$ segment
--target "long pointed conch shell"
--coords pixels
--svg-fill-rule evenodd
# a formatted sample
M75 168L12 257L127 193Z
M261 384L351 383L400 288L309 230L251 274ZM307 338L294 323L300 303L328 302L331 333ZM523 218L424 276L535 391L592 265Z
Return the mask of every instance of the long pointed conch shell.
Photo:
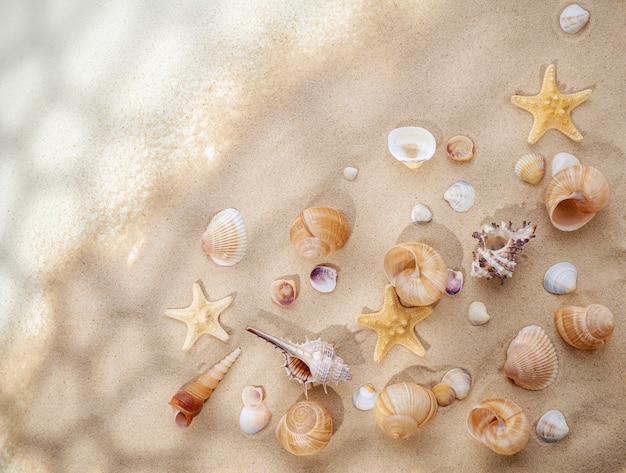
M297 456L311 455L318 452L327 446L331 439L333 426L331 414L323 405L315 401L298 401L290 407L284 416L280 419L276 428L276 436L283 447L289 452Z
M217 213L211 220L201 238L201 245L204 252L217 264L221 266L231 266L241 261L245 255L247 250L247 234L243 219L239 211L233 208L227 208Z
M322 384L326 392L326 385L331 382L337 383L341 381L352 379L348 366L343 363L343 359L335 354L333 345L317 339L300 344L282 340L253 327L246 327L246 330L267 341L283 353L285 360L284 367L290 378L304 385L305 395L307 394L307 385L316 382Z
M545 205L550 219L554 227L563 231L572 231L580 228L590 221L595 215L599 211L608 203L610 195L610 185L605 176L596 168L586 165L576 165L566 167L553 176L545 192Z
M614 329L614 317L611 311L606 307L600 304L592 304L586 307L570 306L561 308L554 312L554 321L557 329L562 339L570 345L576 348L584 350L589 350L596 349L605 345L610 339Z
M470 433L474 438L498 454L511 455L518 453L526 446L530 435L530 424L527 417L521 408L513 402L502 398L489 398L480 402L470 410L467 420L467 426Z
M558 362L555 347L543 329L535 324L523 328L511 342L507 351L507 357L504 369L506 376L512 379L517 385L530 390L541 390L553 383L556 378L558 370Z
M236 349L194 381L186 385L183 389L173 396L169 404L173 407L175 423L181 428L185 428L189 426L195 416L199 414L205 402L211 395L213 391L222 379L226 373L241 353L241 348Z
M242 401L244 405L240 414L240 427L245 433L252 434L259 432L268 424L271 419L272 415L263 402L263 389L255 386L246 386L242 393Z
M387 251L384 257L384 271L390 283L395 286L397 295L402 303L408 306L423 306L430 305L439 300L445 291L448 280L448 270L445 263L439 254L432 248L425 244L417 242L409 242L396 245Z
M292 223L290 229L290 241L298 253L309 260L314 260L322 258L344 246L349 236L349 228L344 215L338 210L331 207L317 206L306 209L299 214Z

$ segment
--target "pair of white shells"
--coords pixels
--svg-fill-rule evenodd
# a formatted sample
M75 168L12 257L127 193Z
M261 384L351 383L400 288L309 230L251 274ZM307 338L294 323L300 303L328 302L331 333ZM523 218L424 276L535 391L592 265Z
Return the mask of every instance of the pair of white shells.
M245 433L252 434L259 432L270 422L272 415L263 402L263 392L262 388L254 386L246 386L242 393L242 400L244 405L240 414L240 427Z

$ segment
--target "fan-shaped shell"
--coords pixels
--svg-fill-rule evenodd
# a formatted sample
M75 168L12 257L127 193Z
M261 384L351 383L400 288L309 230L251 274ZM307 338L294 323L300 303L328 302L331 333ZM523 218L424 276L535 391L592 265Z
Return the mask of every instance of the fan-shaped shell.
M227 208L217 213L211 220L201 238L201 245L204 252L217 264L221 266L231 266L241 261L245 255L247 250L247 234L243 219L239 211L233 208Z
M557 330L564 341L573 347L584 350L596 349L605 345L610 339L614 329L614 317L611 311L607 307L600 304L592 304L586 307L574 306L563 307L554 312L554 320Z
M331 413L319 402L307 400L298 402L292 405L278 423L276 430L277 439L286 450L296 456L303 456L315 454L327 446L331 439L333 427Z
M473 206L475 199L475 191L471 184L465 181L458 181L451 185L444 193L444 198L449 204L452 209L460 213L468 211Z
M467 420L467 426L470 433L474 438L498 454L511 455L518 453L526 446L530 435L530 424L527 417L520 406L509 400L501 398L489 398L480 402L470 410Z
M378 393L372 384L368 383L359 387L353 395L352 400L355 407L360 410L369 410L373 409Z
M539 437L546 442L551 443L556 442L564 438L570 431L563 413L557 410L552 410L545 413L539 420L536 426L536 432Z
M263 402L263 392L262 388L254 386L247 386L243 389L242 396L242 401L244 405L240 414L240 427L245 433L252 434L256 433L263 429L270 421L272 415Z
M270 284L270 297L275 303L283 307L288 307L295 301L297 294L296 284L294 280L276 279Z
M537 153L530 153L523 156L516 162L514 170L516 175L523 181L533 184L537 184L542 180L545 173L545 158L541 155Z
M581 164L577 157L569 153L563 152L558 153L553 157L551 165L551 172L553 176L559 172L563 169L570 166L577 165Z
M457 399L462 400L466 398L472 385L472 378L470 372L462 368L453 368L446 373L442 378L441 383L444 383L450 386L454 389Z
M561 262L553 265L544 273L543 284L544 288L549 292L555 294L567 294L573 292L577 286L577 271L575 266L568 262Z
M423 163L432 158L436 149L436 142L434 136L427 130L423 128L410 126L393 129L388 136L388 147L390 152L396 160L400 161L408 167L414 169L420 167Z
M473 156L474 143L470 138L464 135L457 135L450 138L447 143L446 148L447 155L452 159L456 161L469 161Z
M589 20L590 15L589 12L577 4L571 4L564 9L561 14L559 20L561 28L565 33L574 34L578 32L586 25Z
M306 208L295 218L290 227L290 241L300 255L310 260L314 260L325 257L330 253L339 249L347 242L349 235L349 228L345 216L338 210L331 207L321 206Z
M439 254L432 248L425 244L417 242L408 242L394 246L385 253L383 264L385 273L390 283L395 286L397 294L402 303L408 306L423 306L432 304L438 300L446 290L448 279L448 271L445 263Z
M431 419L437 412L437 399L432 391L414 383L401 382L388 386L379 393L374 408L375 421L380 429L391 438L400 439L408 437L414 433L418 427L423 425Z
M536 325L523 327L510 344L507 353L507 357L504 367L504 371L507 377L511 378L517 385L530 390L542 390L554 382L558 371L558 362L555 347L543 329Z
M605 176L597 169L591 166L583 165L576 165L566 167L553 176L546 190L545 197L545 203L548 214L554 227L563 231L572 231L581 227L591 220L595 215L599 211L608 203L610 194L610 185Z

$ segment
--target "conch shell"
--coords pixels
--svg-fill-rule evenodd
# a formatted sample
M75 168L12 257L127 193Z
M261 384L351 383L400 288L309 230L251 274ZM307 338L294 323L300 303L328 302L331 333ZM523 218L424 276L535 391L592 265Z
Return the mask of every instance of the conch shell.
M304 385L305 395L307 394L307 385L316 382L322 384L326 393L326 385L331 382L337 383L340 381L352 379L348 366L343 363L343 359L335 354L333 345L317 339L300 344L282 340L253 327L246 327L246 330L269 342L282 352L285 358L284 367L289 377Z
M183 389L173 396L169 404L173 407L175 423L181 428L185 428L189 426L195 416L199 414L205 402L211 395L214 390L229 369L241 353L241 349L237 348L205 373L194 381L186 385Z
M349 228L344 215L338 210L331 207L318 206L304 209L294 220L290 228L290 241L298 253L309 260L314 260L322 258L344 246L349 236Z
M596 349L605 345L610 339L614 329L614 317L611 311L606 307L600 304L592 304L586 307L571 306L558 309L554 314L554 322L559 333L563 340L573 347L584 350Z
M554 227L563 231L572 231L580 228L588 222L608 203L610 195L610 185L605 176L595 167L580 164L564 168L553 176L545 192L545 205L550 219Z
M292 405L278 423L276 430L277 439L286 450L294 455L299 456L311 455L320 451L330 442L333 427L331 414L323 405L315 401L299 401Z
M425 244L417 242L409 242L396 245L387 251L384 257L384 271L390 283L395 286L397 295L402 303L407 306L423 306L430 305L439 300L446 290L448 279L448 271L446 265L440 255L432 248Z
M272 415L263 402L263 389L256 386L246 386L242 393L242 401L244 405L240 414L240 427L245 433L252 434L259 432L268 424L271 419Z
M467 426L470 433L474 438L488 447L495 452L502 455L512 455L521 451L527 444L530 434L530 422L521 408L512 401L501 398L490 398L482 401L471 409L467 419Z
M211 220L201 238L201 245L204 252L217 264L221 266L231 266L241 261L245 255L247 250L247 234L243 219L239 211L233 208L227 208L217 213Z
M516 257L526 243L535 236L536 225L524 221L521 229L513 231L511 221L507 226L503 221L500 226L495 223L484 225L480 232L475 232L471 235L479 241L478 246L473 252L473 261L470 275L489 279L498 277L503 284L506 278L511 278L516 264Z
M507 351L507 357L504 367L504 371L507 377L511 378L517 385L530 390L541 390L553 383L556 378L558 370L558 362L555 347L543 329L535 324L523 328L511 342Z
M388 436L395 439L402 439L411 436L417 429L433 418L437 411L437 399L432 391L414 383L401 382L388 386L379 393L374 408L375 421L380 429Z

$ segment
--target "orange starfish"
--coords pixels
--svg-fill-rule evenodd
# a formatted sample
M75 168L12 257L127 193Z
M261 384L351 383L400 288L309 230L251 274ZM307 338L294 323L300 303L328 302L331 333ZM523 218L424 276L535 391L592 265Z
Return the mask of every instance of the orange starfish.
M534 118L533 126L527 140L529 144L535 144L548 129L556 129L575 141L581 141L583 137L571 120L570 115L573 109L585 101L593 91L589 89L571 94L565 95L558 90L556 84L556 72L554 64L547 66L540 93L534 96L523 96L515 95L511 97L511 103L531 113Z

